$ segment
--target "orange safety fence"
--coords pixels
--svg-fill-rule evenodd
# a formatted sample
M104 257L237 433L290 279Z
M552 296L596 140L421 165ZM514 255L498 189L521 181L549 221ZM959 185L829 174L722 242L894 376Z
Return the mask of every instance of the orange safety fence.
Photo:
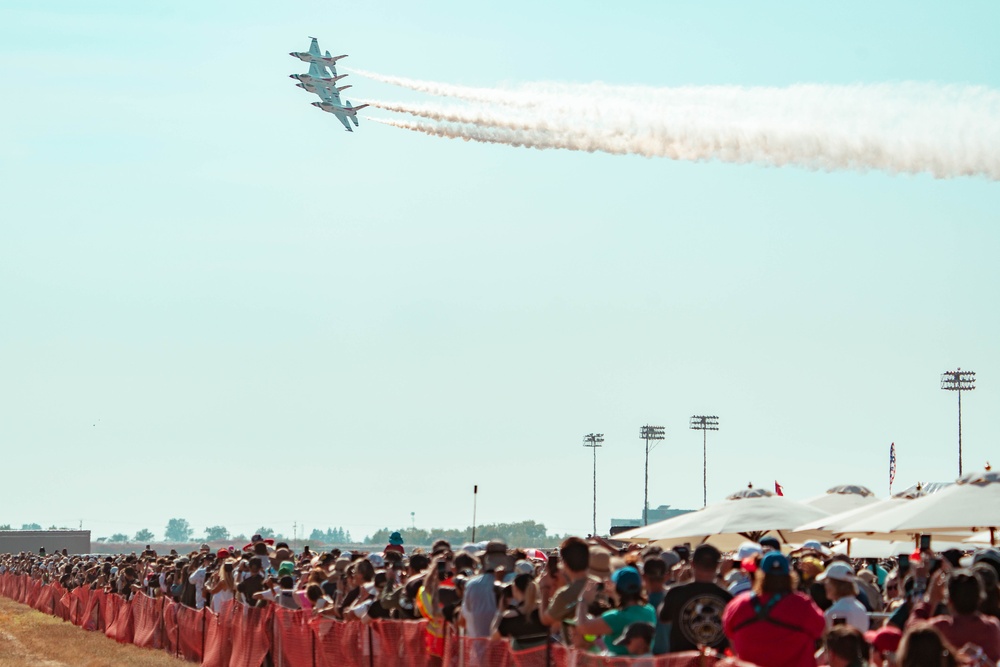
M270 649L270 644L267 631L272 611L272 607L250 607L244 604L229 602L227 608L233 614L232 645L232 651L229 662L229 667L260 667Z
M372 635L372 653L377 659L376 665L387 667L429 667L433 664L425 646L426 621L399 621L381 620L368 624Z
M362 640L362 634L368 635L364 624L355 622L340 622L321 618L314 626L316 630L318 650L316 663L317 667L371 667L367 650L367 642Z
M163 598L151 598L137 591L130 601L101 589L76 588L70 593L57 584L45 585L24 575L0 574L0 595L72 622L87 630L99 631L119 642L160 650L209 667L330 667L514 667L754 667L745 663L692 652L645 658L621 658L596 655L554 644L514 652L507 641L459 637L450 632L445 638L443 661L430 658L425 645L427 622L384 620L368 622L343 622L314 616L308 611L269 607L251 607L234 600L226 602L218 615L209 609L196 610Z
M278 607L274 610L269 631L272 657L275 667L313 667L316 653L316 639L309 612L300 610L291 610Z
M163 598L151 598L143 594L139 593L133 596L132 605L133 629L134 629L133 642L137 646L157 649L164 648L161 617L163 613Z

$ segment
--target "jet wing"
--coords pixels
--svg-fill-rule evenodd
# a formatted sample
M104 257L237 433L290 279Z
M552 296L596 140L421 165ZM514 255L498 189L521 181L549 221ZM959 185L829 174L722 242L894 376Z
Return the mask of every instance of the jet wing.
M353 131L346 115L342 113L334 112L334 114L342 123L345 127L347 131L352 132Z
M316 85L316 94L325 102L341 107L343 106L339 93L335 87L331 88L324 85Z
M322 64L315 61L311 61L309 69L308 74L315 78L326 78L330 76L326 71L326 68Z

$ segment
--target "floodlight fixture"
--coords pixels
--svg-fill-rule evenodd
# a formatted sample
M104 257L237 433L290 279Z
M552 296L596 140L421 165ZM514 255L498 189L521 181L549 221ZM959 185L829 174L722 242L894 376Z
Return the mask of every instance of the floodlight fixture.
M652 426L647 424L641 427L641 433L640 437L645 441L645 457L644 490L643 525L648 525L648 473L649 453L656 445L656 441L665 440L665 428L662 426Z
M958 393L958 473L960 478L963 474L962 447L962 418L961 397L962 391L971 391L975 389L975 372L971 371L963 371L960 367L954 371L948 371L941 374L941 390L954 391Z
M711 430L715 431L719 430L719 420L718 416L712 415L696 415L690 417L690 430L703 430L703 507L707 505L707 431Z
M589 433L583 437L583 446L592 448L593 454L593 531L592 535L597 536L596 511L596 493L597 489L596 478L596 449L602 446L604 439L604 433Z

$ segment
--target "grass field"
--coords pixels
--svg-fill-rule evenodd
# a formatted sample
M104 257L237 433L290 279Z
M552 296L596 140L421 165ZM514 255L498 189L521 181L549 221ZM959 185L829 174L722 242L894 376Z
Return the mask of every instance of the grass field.
M5 598L0 598L0 667L181 667L187 663L158 651L120 644L97 632L89 632L56 618L39 612Z

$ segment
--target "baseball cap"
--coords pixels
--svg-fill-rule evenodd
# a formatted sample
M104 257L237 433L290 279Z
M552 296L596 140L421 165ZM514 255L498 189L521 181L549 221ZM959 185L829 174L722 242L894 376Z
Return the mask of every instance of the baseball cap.
M849 564L839 561L835 561L828 566L825 571L820 574L816 577L816 581L822 581L826 579L830 579L848 582L854 582L856 578L854 571Z
M766 575L770 574L781 575L789 575L790 571L790 565L788 559L784 555L779 552L769 552L761 560L758 569Z
M520 560L515 563L514 570L515 574L526 574L533 575L535 571L534 565L530 562L526 560Z
M757 543L748 541L741 544L737 552L735 560L742 561L746 558L756 554L760 554L762 551L761 545Z
M278 569L278 576L291 575L294 571L294 563L290 561L285 561L281 563Z
M680 563L680 557L674 550L665 550L658 555L666 564L668 571L675 566Z
M225 559L229 558L230 554L229 550L227 549L219 549L217 553L217 558L221 559Z
M776 551L781 551L781 545L778 539L772 536L768 536L760 539L759 542L762 548L772 549Z
M972 560L973 565L982 562L990 564L1000 572L1000 550L991 547L979 551L974 554Z
M880 652L897 652L903 633L899 628L891 624L887 624L877 630L869 631L863 634L865 639L873 648Z
M383 556L377 553L372 553L367 556L367 558L376 569L382 568L385 566L385 562Z
M648 642L652 642L654 636L655 630L653 625L645 622L636 622L628 626L625 630L613 643L616 645L621 646L626 644L633 639L637 638L641 638Z
M627 594L636 594L642 591L642 581L638 571L633 566L627 566L617 570L612 574L611 579L615 586L618 593Z

